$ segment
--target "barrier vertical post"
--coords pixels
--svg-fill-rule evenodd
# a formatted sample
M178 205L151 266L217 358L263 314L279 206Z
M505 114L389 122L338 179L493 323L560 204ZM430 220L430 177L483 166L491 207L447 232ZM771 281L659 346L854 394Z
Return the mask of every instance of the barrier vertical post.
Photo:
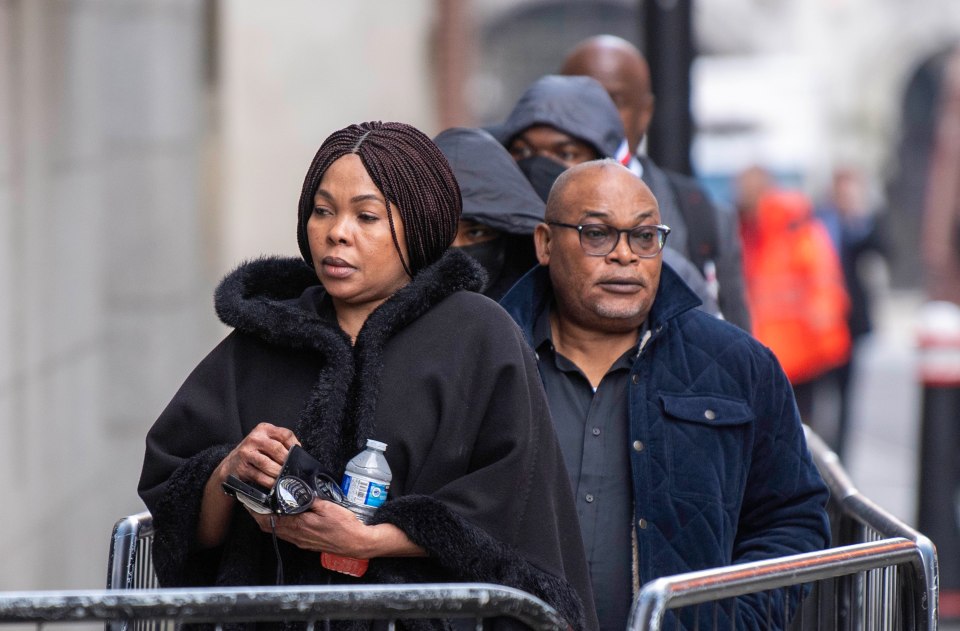
M920 436L918 529L929 537L937 547L940 564L940 614L943 619L960 620L960 306L947 302L928 302L921 310L919 337L919 376L923 387Z

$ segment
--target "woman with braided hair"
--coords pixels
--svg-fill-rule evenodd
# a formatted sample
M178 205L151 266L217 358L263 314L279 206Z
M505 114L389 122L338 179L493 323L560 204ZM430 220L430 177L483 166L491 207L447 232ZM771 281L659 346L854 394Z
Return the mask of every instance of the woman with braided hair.
M573 499L534 361L513 321L497 304L475 292L483 283L482 271L469 257L449 247L456 233L461 207L461 193L445 158L429 138L408 124L375 122L349 126L332 134L320 147L307 173L300 198L297 233L302 258L264 258L244 264L225 278L216 291L216 313L234 330L198 365L149 431L139 493L155 519L154 564L163 586L355 583L493 582L529 591L552 605L577 629L597 627ZM339 504L315 498L305 513L267 517L246 509L220 489L230 475L267 489L272 486L290 449L299 444L336 480L369 438L384 442L393 476L388 499L365 525ZM369 560L367 571L359 580L327 569L321 563L321 552Z

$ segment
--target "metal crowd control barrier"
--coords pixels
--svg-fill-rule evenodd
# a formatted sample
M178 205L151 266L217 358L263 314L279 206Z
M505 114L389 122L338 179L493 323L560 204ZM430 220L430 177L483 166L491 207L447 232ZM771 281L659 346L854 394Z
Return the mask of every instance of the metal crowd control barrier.
M470 584L432 584L393 586L341 586L203 589L97 590L90 591L0 593L0 623L33 623L38 628L53 623L104 622L108 628L125 628L131 624L148 629L179 628L182 623L214 623L219 630L224 623L262 622L303 622L308 631L327 620L387 620L392 631L397 620L443 618L477 620L475 628L479 629L483 618L509 617L539 631L562 631L569 628L562 617L542 601L522 591L497 585L474 583Z
M435 618L440 617L470 618L511 617L532 628L546 631L567 629L567 624L553 608L534 596L512 588L481 583L392 586L362 586L286 587L180 590L159 588L151 557L151 547L154 530L150 512L143 512L119 520L114 527L111 538L106 591L52 593L47 595L11 594L9 598L0 595L0 622L83 621L103 621L108 631L146 630L165 631L187 622L304 621L309 629L318 620Z
M726 606L733 625L737 624L735 597L806 585L809 594L794 617L793 612L767 612L766 628L867 630L882 629L916 629L936 631L938 622L938 569L936 549L931 541L860 494L833 453L815 433L806 428L807 440L813 459L832 493L828 506L834 547L827 550L661 578L644 585L633 606L628 628L638 630L660 630L666 611L692 607L695 628L715 627L719 608ZM168 608L169 618L186 621L199 620L191 615L219 614L223 620L240 620L259 606L284 608L274 601L321 598L324 617L337 617L345 602L375 606L359 617L377 617L405 607L407 600L445 603L456 594L454 609L473 616L472 596L458 589L507 590L496 586L444 585L389 588L389 597L398 599L383 611L377 608L376 598L364 602L362 594L386 594L383 588L327 588L320 591L287 589L224 592L193 591L188 594L171 590L108 592L102 612L134 612L124 620L155 614L160 606L183 606L184 614ZM113 531L107 589L148 590L157 586L150 553L153 530L149 512L120 519ZM563 623L555 611L528 595L518 591L514 596L532 599L545 609L538 614L542 629ZM98 593L91 592L73 606L96 610ZM0 600L0 621L5 621L5 601ZM700 617L701 605L709 606L702 621ZM447 615L450 611L429 610L436 615ZM89 618L118 621L117 616ZM195 593L202 601L189 600ZM56 601L45 603L52 608Z
M798 612L767 611L765 628L800 630L814 629L875 630L913 629L935 631L938 623L938 567L935 547L929 539L894 517L860 494L840 464L838 457L807 427L807 441L814 460L831 492L829 511L835 547L821 551L666 577L645 584L634 602L628 628L635 631L661 629L668 610L687 617L683 621L697 629L717 628L718 611L723 611L738 629L736 597L807 586L809 592Z
M861 542L880 541L886 538L901 537L911 541L916 547L921 560L921 581L911 588L921 591L924 616L927 622L923 628L937 629L939 613L939 569L936 547L929 538L901 521L861 494L852 482L841 464L838 456L828 448L821 438L806 427L807 441L814 460L831 493L831 500L827 507L831 522L834 545L842 545ZM884 587L876 573L867 576L866 584L858 586L864 597L875 596Z
M160 587L152 565L152 540L154 532L151 514L147 511L120 519L115 525L111 536L106 589L147 589Z

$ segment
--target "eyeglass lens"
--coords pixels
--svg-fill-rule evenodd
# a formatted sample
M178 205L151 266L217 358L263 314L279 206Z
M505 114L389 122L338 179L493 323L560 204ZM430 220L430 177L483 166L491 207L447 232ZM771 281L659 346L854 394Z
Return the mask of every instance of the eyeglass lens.
M344 495L342 490L338 483L332 478L325 474L320 473L316 477L316 487L318 495L322 498L337 503L343 503L343 499Z
M276 485L277 493L277 503L279 512L290 515L303 512L309 508L315 496L314 492L307 483L300 479L292 476L283 476L278 480Z
M612 226L602 224L588 224L583 226L580 232L581 244L586 252L593 255L607 255L615 249L621 232ZM627 233L629 246L634 253L641 256L649 256L656 255L662 248L664 240L664 233L656 227L646 226L641 226L631 230Z

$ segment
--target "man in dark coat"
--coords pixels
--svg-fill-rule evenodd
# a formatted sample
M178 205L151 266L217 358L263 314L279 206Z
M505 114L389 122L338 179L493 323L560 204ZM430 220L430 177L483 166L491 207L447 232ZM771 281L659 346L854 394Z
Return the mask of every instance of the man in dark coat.
M859 369L858 363L864 339L873 331L871 287L865 279L864 264L877 257L889 260L890 252L881 215L870 208L864 173L853 167L841 167L834 170L829 198L816 209L816 216L827 230L838 253L850 304L847 320L851 343L851 350L847 361L833 371L840 397L836 427L829 433L818 430L818 434L843 460L849 434L851 414L854 400L852 387L853 377Z
M659 167L650 157L639 151L655 109L655 98L651 90L649 66L637 48L622 38L608 35L590 37L576 46L562 63L561 74L590 76L601 83L617 107L626 133L630 158L625 164L649 186L659 203L664 221L673 228L676 223L675 216L681 217L687 233L672 235L671 242L683 252L708 279L708 284L715 288L719 309L725 318L747 331L751 330L750 316L746 305L737 216L733 209L716 205L694 179Z
M696 310L697 298L660 256L666 238L656 201L645 184L619 163L607 160L581 164L560 175L549 196L545 222L536 229L535 240L540 267L529 272L501 302L518 323L535 352L577 503L601 629L624 629L632 600L641 585L660 576L816 550L828 545L827 490L809 456L790 384L772 353L741 329ZM735 614L725 608L718 628L766 628L767 610L796 613L801 591L790 589L787 600L780 591L739 597ZM699 616L703 629L715 624L712 614Z
M474 128L450 128L433 138L447 159L458 181L463 198L463 208L457 235L453 245L476 259L484 267L488 278L481 292L494 300L499 300L518 279L536 264L532 235L535 227L543 220L544 204L506 150L485 130Z

